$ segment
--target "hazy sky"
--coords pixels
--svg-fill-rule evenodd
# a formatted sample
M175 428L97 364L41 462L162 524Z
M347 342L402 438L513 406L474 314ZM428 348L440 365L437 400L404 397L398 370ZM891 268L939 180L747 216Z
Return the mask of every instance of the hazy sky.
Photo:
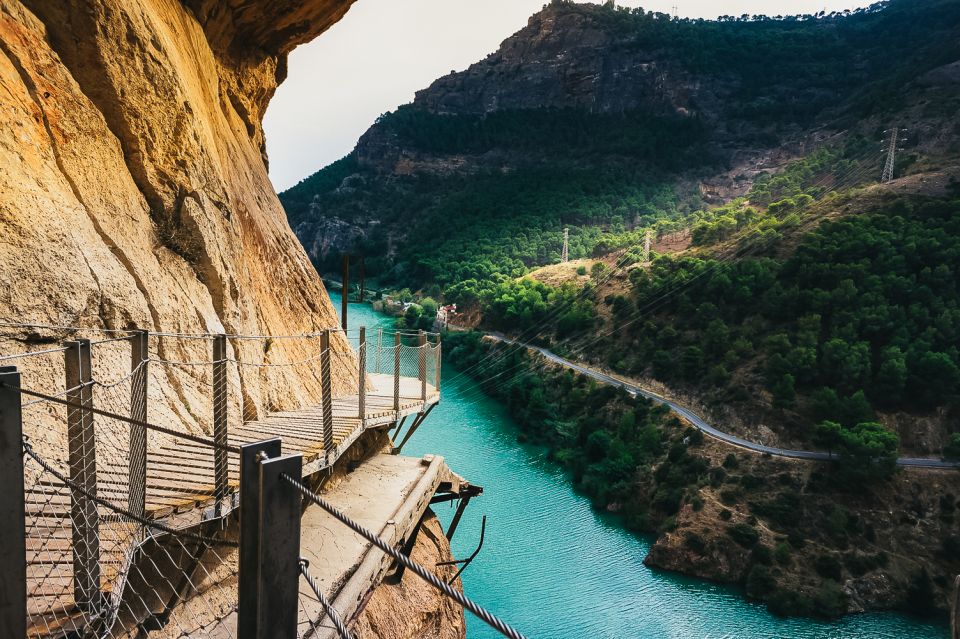
M289 77L279 88L264 119L272 179L278 191L283 190L351 151L357 140L379 115L413 100L414 93L452 70L461 70L496 50L504 39L524 26L528 18L543 7L547 0L357 0L344 19L314 41L296 49L289 58ZM622 0L618 5L672 13L674 5L680 16L715 18L720 15L813 13L870 5L872 1L854 0Z

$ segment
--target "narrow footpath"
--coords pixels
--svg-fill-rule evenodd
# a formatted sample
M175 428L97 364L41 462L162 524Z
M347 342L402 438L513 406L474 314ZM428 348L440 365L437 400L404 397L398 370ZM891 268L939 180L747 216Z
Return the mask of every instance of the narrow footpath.
M508 344L521 346L536 351L548 360L576 371L603 383L622 388L632 395L640 395L667 406L705 434L728 444L756 452L780 457L819 461L830 461L836 459L837 455L821 451L794 450L768 446L760 443L752 442L723 431L708 423L690 409L674 401L629 381L623 380L582 364L566 359L544 348L512 339L500 333L486 333L489 337ZM960 468L960 462L946 461L941 459L901 457L896 461L899 466L913 468L954 469Z

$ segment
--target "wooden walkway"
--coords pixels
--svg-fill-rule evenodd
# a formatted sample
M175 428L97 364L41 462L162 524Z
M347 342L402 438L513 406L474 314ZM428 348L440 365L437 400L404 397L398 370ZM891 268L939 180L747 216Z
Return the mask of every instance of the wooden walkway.
M367 429L389 427L402 418L424 412L441 398L435 386L427 385L425 402L421 379L400 377L399 410L394 409L394 379L392 375L368 374L369 390L365 395L365 419L359 419L359 395L348 395L333 399L334 450L328 455L323 446L322 408L318 406L270 414L261 420L228 425L228 443L234 447L279 436L284 453L302 453L304 477L329 466ZM71 535L71 491L47 474L38 481L39 489L26 493L29 637L46 637L82 628L88 620L74 605L74 556ZM188 440L171 438L147 454L146 517L176 527L197 523L197 510L211 516L214 503L214 449ZM108 517L100 522L102 592L108 593L113 584L124 583L120 576L126 571L133 526ZM124 461L105 458L98 459L97 478L98 496L126 508L129 491L129 469ZM234 504L239 484L239 456L232 452L228 453L229 493L223 509L228 512Z

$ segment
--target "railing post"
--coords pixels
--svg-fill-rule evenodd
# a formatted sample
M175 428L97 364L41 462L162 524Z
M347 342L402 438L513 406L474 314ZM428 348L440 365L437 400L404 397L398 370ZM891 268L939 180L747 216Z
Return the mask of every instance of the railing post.
M21 379L16 367L0 367L0 431L0 485L4 487L0 494L0 563L4 568L0 573L0 637L26 637L27 604L26 599L26 556L25 511L21 395L19 390Z
M383 328L379 326L378 333L377 355L376 364L376 371L378 374L382 373L382 359L383 337Z
M228 444L227 391L227 341L226 336L221 334L214 337L213 346L213 370L212 381L213 403L213 438L217 446L213 451L214 459L214 516L218 518L222 515L222 501L227 498L229 477L228 454L226 448Z
M96 613L101 607L102 600L100 588L101 584L99 534L99 514L96 503L88 497L97 495L97 469L95 432L93 413L88 410L93 407L92 389L91 348L90 340L83 339L66 343L65 360L66 388L72 389L67 395L67 401L84 408L67 408L68 455L70 480L78 487L71 490L71 511L74 582L74 599L78 608L89 613Z
M360 327L359 334L358 360L359 364L358 405L359 405L358 414L362 427L366 416L365 408L366 388L366 361L367 357L366 348L366 327Z
M436 388L438 393L440 392L442 364L442 338L439 333L437 336L436 361Z
M131 424L129 431L129 478L128 507L135 515L144 516L146 507L147 438L147 431L145 427ZM130 415L132 419L144 422L148 420L148 363L149 359L148 344L149 334L145 331L136 331L131 338L131 364L132 378L130 404Z
M241 445L240 462L240 498L239 507L240 531L237 639L257 639L259 634L260 550L261 544L260 513L260 491L259 458L278 458L281 453L281 438L274 438L269 440Z
M261 584L260 619L261 639L289 639L297 636L300 571L299 566L302 504L304 499L299 491L280 477L285 474L299 481L302 477L302 455L296 454L265 460L260 464L261 510L261 565L260 578Z
M425 403L427 398L427 338L424 331L420 330L418 334L418 350L419 378L421 382L421 401Z
M394 365L394 410L399 413L400 407L400 397L399 393L400 387L401 357L401 336L399 332L395 332Z
M321 371L322 399L322 429L324 452L329 464L329 456L333 452L334 442L332 400L332 384L330 354L330 331L326 330L321 335L321 357L320 361Z

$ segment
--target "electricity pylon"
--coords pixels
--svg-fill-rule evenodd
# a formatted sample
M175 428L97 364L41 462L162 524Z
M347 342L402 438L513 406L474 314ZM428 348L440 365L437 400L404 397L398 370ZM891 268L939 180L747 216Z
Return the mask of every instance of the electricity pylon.
M564 228L564 237L561 260L563 264L569 262L569 228Z
M893 180L894 176L894 171L897 151L902 150L898 145L904 140L900 137L901 131L900 127L895 127L884 132L890 136L885 150L886 155L886 159L881 179L881 183L887 183ZM903 129L904 133L907 130Z
M651 243L651 230L648 229L646 232L645 239L643 255L643 263L647 263L650 259Z

